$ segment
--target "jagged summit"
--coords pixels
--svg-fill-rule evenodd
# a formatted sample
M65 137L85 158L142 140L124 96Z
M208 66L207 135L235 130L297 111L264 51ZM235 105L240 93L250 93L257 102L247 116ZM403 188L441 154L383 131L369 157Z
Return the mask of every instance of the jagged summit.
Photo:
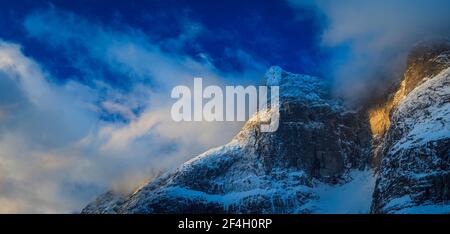
M302 102L307 102L311 104L319 104L328 105L333 108L344 108L342 103L334 99L331 95L331 87L329 83L322 78L303 74L297 74L286 71L278 66L271 66L265 74L266 85L271 86L275 85L280 87L280 100L284 103L294 100Z
M358 206L343 207L339 209L330 204L328 208L322 205L321 200L357 179L357 183L373 183L373 179L368 171L369 151L369 135L368 127L357 113L347 110L334 100L330 99L328 87L320 78L289 73L274 65L266 74L268 84L280 85L280 125L278 131L271 133L260 132L258 123L250 120L230 143L208 151L188 161L174 172L168 173L151 182L133 194L123 199L116 199L115 205L103 206L102 198L84 208L83 213L108 213L112 212L127 213L295 213L328 212L333 208L338 212L367 212L370 204L371 187L365 190L366 194ZM346 196L353 192L343 189L347 193L334 203L345 202ZM107 203L112 204L111 194L106 194Z

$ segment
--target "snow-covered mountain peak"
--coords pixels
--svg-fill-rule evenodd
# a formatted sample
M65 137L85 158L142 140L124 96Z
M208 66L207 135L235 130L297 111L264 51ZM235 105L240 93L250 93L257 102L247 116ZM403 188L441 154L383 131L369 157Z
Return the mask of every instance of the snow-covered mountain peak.
M83 213L369 213L441 213L450 211L450 165L449 161L450 149L450 70L448 60L449 48L442 44L438 46L424 45L415 49L408 58L408 67L399 88L386 105L372 113L363 113L350 110L332 97L327 82L317 77L290 73L276 66L270 68L266 75L267 85L280 87L280 103L277 109L280 113L279 126L277 132L261 132L259 125L270 117L273 109L262 110L247 122L242 129L228 144L209 150L185 163L176 170L165 174L148 183L137 191L125 197L118 197L108 192L83 209ZM368 115L372 124L379 124L380 135L372 135ZM373 163L375 155L381 158Z
M267 72L268 84L277 84L280 88L280 110L279 129L275 132L261 132L259 127L264 116L270 116L272 109L263 110L262 118L249 120L238 134L228 144L209 150L185 163L173 172L167 173L144 186L138 191L123 199L119 199L120 204L111 206L111 195L107 194L105 198L106 205L98 201L87 206L82 212L89 213L116 212L125 213L295 213L326 212L328 208L341 213L368 211L372 187L370 185L362 204L349 210L345 207L338 208L330 203L326 208L320 208L321 199L337 191L347 192L342 199L353 192L343 188L335 190L357 178L367 178L367 183L373 182L368 164L369 160L370 135L367 125L357 113L341 108L339 103L329 97L328 87L320 78L286 72L278 67L273 67ZM359 177L360 173L365 173L363 177Z

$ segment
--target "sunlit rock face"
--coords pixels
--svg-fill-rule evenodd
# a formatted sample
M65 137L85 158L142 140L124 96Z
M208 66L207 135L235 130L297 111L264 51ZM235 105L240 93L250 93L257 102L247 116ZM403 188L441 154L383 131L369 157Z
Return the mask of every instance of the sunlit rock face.
M389 122L380 147L381 161L379 168L379 176L375 190L372 212L377 213L441 213L450 212L450 76L450 44L445 42L436 44L422 44L413 50L408 60L408 68L405 73L404 78L399 89L395 95L391 106Z
M374 141L374 160L377 165L382 156L382 145L385 135L391 124L391 114L398 106L403 99L414 89L428 78L436 75L445 68L449 66L450 61L450 42L446 41L440 41L436 42L426 42L420 43L413 48L407 59L407 68L397 90L388 98L386 102L377 105L369 109L368 113L370 126Z
M328 85L320 78L289 73L273 66L267 73L268 84L280 85L280 124L278 130L272 133L261 132L259 118L254 117L248 121L240 132L229 144L209 151L187 162L174 172L165 174L126 198L112 204L110 196L105 196L105 200L113 206L105 206L97 200L84 209L85 213L226 213L326 213L330 212L347 213L368 212L374 181L369 167L370 155L370 133L369 126L362 115L346 108L337 101L331 98ZM357 205L338 207L343 201L334 204L319 202L331 193L339 193L336 189L341 188L342 192L353 192L342 188L354 182L358 177L357 183L366 184L363 193L358 189L354 191L362 197ZM338 199L347 199L351 194L343 194Z
M375 135L383 136L390 125L390 113L392 109L396 108L402 99L407 95L427 77L432 77L436 75L441 71L448 66L450 55L450 43L446 41L440 41L442 42L428 43L420 43L412 50L408 57L407 62L408 65L398 89L387 101L372 108L369 112L372 134Z
M412 50L408 57L407 62L408 65L398 89L386 102L378 105L369 110L369 118L372 134L378 136L383 136L389 127L390 125L390 114L392 110L398 106L401 100L420 84L421 84L426 77L432 77L436 75L441 71L448 66L450 58L450 43L447 41L439 41L441 42L427 43L420 43Z

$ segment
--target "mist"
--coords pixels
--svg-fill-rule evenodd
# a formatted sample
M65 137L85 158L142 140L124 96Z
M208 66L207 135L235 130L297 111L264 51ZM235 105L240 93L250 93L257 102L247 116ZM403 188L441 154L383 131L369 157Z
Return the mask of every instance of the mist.
M329 75L333 82L335 95L343 98L350 103L358 105L373 102L385 95L401 79L405 66L407 56L410 49L419 42L449 38L450 34L450 2L445 0L433 0L429 1L413 0L379 1L358 0L340 1L306 1L290 0L291 5L298 8L308 8L312 9L323 18L325 27L322 34L320 43L323 48L331 50L332 54L329 64L329 72L323 72Z
M172 170L189 159L213 147L227 143L241 127L242 122L174 122L170 116L170 108L174 101L170 97L170 88L178 84L191 85L194 76L203 76L208 83L225 84L227 75L218 71L208 61L198 62L175 51L167 52L161 51L161 45L153 42L138 29L127 27L123 31L115 30L99 23L87 20L75 14L54 8L35 11L24 19L23 26L28 37L67 55L67 59L79 72L78 77L57 83L53 74L37 60L27 55L21 45L11 41L0 40L0 213L65 213L78 212L97 196L111 189L121 193L130 193L140 185L165 171ZM105 66L124 79L120 84L127 84L127 89L108 84L108 78L98 72L98 64ZM195 37L188 28L181 40L177 37L170 42L181 46L188 35ZM248 77L255 73L252 67L242 73L238 77ZM105 117L118 116L106 120ZM87 84L81 80L88 80Z

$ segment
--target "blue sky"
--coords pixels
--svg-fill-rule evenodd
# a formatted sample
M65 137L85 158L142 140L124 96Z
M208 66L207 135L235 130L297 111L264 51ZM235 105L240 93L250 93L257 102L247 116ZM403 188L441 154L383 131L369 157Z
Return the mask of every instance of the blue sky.
M229 84L262 85L264 72L272 65L278 65L288 71L319 76L332 84L334 94L351 103L372 98L386 89L386 85L398 81L408 49L420 40L449 36L450 2L445 0L422 1L418 0L376 1L349 0L344 2L319 0L253 1L202 1L198 0L158 1L32 1L3 1L0 15L0 212L76 212L101 193L111 188L120 192L127 192L163 171L172 169L209 148L227 143L242 126L243 122L188 122L176 123L170 120L171 89L178 84L192 85L193 77L203 77L205 84L225 85Z
M327 52L317 46L323 25L319 15L306 8L302 13L292 9L286 1L265 1L263 5L255 1L229 1L215 2L194 0L196 1L97 1L30 1L24 1L28 4L8 2L8 6L1 9L1 31L0 35L3 39L20 43L23 47L24 53L39 60L59 79L69 79L78 73L78 69L73 67L67 60L68 54L54 47L41 38L30 36L30 32L24 27L24 21L30 14L51 9L72 14L111 30L128 32L133 31L139 31L153 43L160 45L162 50L173 53L189 56L196 60L202 60L206 55L216 67L225 72L240 72L248 66L255 66L256 62L264 67L257 67L265 70L268 66L277 64L288 70L295 72L318 74ZM124 79L110 74L109 79L113 82ZM173 40L184 36L182 44L177 44ZM103 67L105 73L110 72L107 68Z

